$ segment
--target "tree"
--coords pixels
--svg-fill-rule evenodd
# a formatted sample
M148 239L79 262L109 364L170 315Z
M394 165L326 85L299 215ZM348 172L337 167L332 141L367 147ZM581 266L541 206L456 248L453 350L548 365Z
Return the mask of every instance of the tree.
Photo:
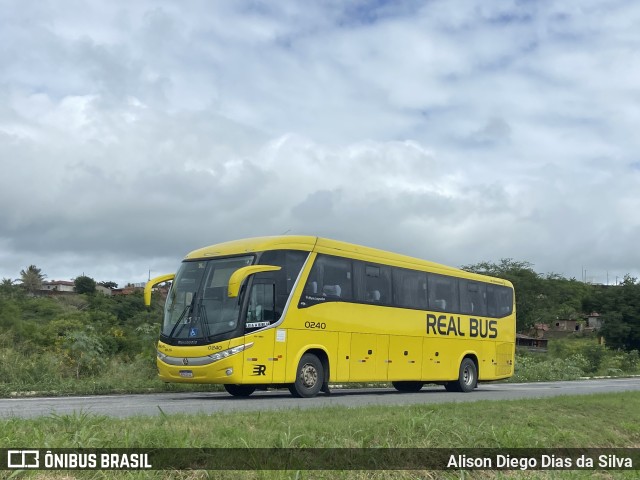
M41 270L34 265L30 265L27 269L20 272L22 285L29 293L33 294L37 291L41 289L45 277L46 279L46 275L42 274Z
M627 351L640 350L640 283L633 277L626 275L621 285L597 288L592 295L583 302L585 311L597 311L603 320L603 325L601 332L605 339L607 345L612 348L623 349Z
M106 288L113 289L114 289L118 287L118 284L112 281L102 281L97 284Z
M91 295L96 293L96 283L94 279L85 275L81 275L74 280L74 289L76 293L81 294L87 294Z
M14 286L15 281L9 278L3 278L0 283L0 296L12 297L15 289L15 284Z

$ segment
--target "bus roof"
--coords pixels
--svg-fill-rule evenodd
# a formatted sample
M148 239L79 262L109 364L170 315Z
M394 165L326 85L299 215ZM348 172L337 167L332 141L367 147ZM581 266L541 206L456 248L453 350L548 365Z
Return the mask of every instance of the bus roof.
M270 236L242 239L216 244L195 250L188 254L184 259L198 259L210 257L233 255L248 253L253 253L267 250L286 249L312 251L317 241L317 237L309 236L292 236Z
M221 256L236 255L246 253L255 253L268 250L287 249L306 251L314 251L364 260L376 261L380 263L407 268L416 268L428 270L433 272L486 281L490 279L499 284L510 285L509 281L472 273L456 268L433 262L387 251L335 240L313 236L284 235L280 236L267 236L242 239L216 244L195 250L186 255L185 260L191 260Z

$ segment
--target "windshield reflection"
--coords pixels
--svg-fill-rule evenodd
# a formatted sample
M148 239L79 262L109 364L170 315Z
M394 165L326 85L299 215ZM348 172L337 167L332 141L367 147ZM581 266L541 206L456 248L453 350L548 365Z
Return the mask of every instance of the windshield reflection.
M237 298L228 298L227 294L228 282L232 273L238 269L253 263L254 256L244 256L204 261L188 261L183 263L177 273L165 305L165 311L162 334L167 337L175 339L187 339L194 340L205 339L216 335L233 331L237 326L240 306Z

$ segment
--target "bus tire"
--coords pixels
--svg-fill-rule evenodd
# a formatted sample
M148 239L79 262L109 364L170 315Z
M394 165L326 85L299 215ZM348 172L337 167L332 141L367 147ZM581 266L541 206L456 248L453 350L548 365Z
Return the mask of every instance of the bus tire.
M324 370L321 362L316 355L307 353L302 356L296 372L296 381L288 387L292 395L299 398L308 398L316 396L320 391L324 382Z
M476 388L478 379L477 368L474 362L471 358L464 358L460 365L458 380L445 383L445 389L450 392L462 392L466 393L472 391Z
M231 395L237 397L247 397L251 395L256 389L256 387L251 385L226 384L224 385L225 390Z
M417 381L393 381L392 384L395 389L400 392L410 393L413 392L417 392L421 390L424 384L423 382Z

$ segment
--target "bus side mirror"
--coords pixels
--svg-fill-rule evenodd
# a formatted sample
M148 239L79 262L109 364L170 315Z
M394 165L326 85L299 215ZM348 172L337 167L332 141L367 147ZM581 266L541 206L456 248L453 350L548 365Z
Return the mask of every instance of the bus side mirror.
M150 306L151 300L151 292L153 287L158 284L166 281L173 280L176 274L167 274L165 275L159 276L152 279L147 282L144 289L144 302L146 306Z
M260 265L253 265L240 268L233 273L229 279L228 286L228 298L234 298L238 296L240 288L244 280L249 276L257 273L280 270L282 267L278 266Z

